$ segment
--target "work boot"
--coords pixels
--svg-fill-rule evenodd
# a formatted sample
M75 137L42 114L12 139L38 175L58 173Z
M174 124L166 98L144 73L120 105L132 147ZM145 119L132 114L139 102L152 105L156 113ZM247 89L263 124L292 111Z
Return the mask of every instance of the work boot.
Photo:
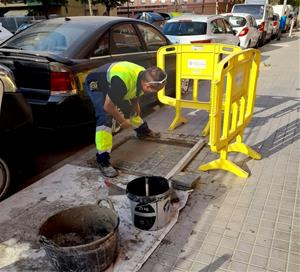
M105 152L101 154L96 154L97 158L98 167L103 176L112 178L118 176L118 171L110 164L109 160L110 158L109 153Z
M149 128L146 122L144 122L141 126L136 129L135 130L137 134L136 134L138 139L154 138L160 138L161 136L160 132L155 132L150 129Z

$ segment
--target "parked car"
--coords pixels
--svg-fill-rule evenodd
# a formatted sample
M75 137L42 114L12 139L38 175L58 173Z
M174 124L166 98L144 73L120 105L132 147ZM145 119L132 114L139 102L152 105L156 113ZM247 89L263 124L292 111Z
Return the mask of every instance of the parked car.
M25 166L29 158L28 147L30 146L28 142L30 138L32 126L32 122L33 122L31 109L21 93L17 91L13 75L11 71L7 67L0 65L0 201L4 198L11 184L15 168L19 168L19 163L23 166Z
M6 40L12 36L14 35L8 30L2 26L2 23L0 23L0 44L4 42Z
M259 31L254 17L249 14L241 13L229 13L225 14L222 14L229 22L234 30L236 30L236 34L239 38L240 42L240 46L245 49L246 48L253 47L257 47L259 42L260 36L261 35Z
M235 36L235 32L232 28L230 24L223 16L217 15L181 15L183 16L176 17L167 21L163 29L163 33L169 38L172 43L186 44L187 43L222 43L226 44L239 45L239 38Z
M165 17L160 14L156 12L141 12L143 13L138 13L136 19L145 21L159 28L162 28L165 22Z
M260 45L262 45L271 40L272 31L273 27L272 25L273 15L273 9L271 5L267 4L237 4L233 6L231 13L247 13L253 16L255 19L258 26L258 30L261 32L261 36Z
M88 72L97 67L106 63L118 61L130 61L146 67L156 65L156 51L162 46L171 44L167 37L158 29L147 23L136 19L107 16L78 17L56 18L37 23L17 34L4 44L0 46L0 62L10 68L14 73L16 80L16 84L31 106L33 111L34 121L37 127L55 130L86 125L92 125L95 121L92 104L83 89L83 82ZM169 61L170 65L166 67L169 76L166 91L169 94L174 91L175 62ZM141 104L145 105L157 101L156 94L142 96Z
M163 17L164 17L165 20L168 20L178 16L184 15L180 12L157 12Z
M272 39L277 38L278 38L279 33L280 29L279 30L280 20L280 16L278 14L274 13L273 18L272 24L273 28L272 33Z

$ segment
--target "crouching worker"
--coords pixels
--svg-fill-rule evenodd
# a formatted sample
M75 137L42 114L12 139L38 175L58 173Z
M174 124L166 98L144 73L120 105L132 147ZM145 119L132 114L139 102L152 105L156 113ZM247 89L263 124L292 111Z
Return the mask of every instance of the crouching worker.
M122 128L127 128L132 127L136 132L138 139L149 137L159 138L161 133L156 133L150 130L146 122L144 122L140 116L141 112L139 102L139 97L146 93L156 93L166 85L167 75L163 70L155 66L147 69L133 63L123 61L106 64L92 71L85 79L84 87L91 100L94 107L96 118L96 131L95 140L97 152L96 157L99 168L102 174L107 177L114 177L118 175L118 171L110 164L110 154L112 147L112 117L119 122ZM117 109L120 108L122 113Z

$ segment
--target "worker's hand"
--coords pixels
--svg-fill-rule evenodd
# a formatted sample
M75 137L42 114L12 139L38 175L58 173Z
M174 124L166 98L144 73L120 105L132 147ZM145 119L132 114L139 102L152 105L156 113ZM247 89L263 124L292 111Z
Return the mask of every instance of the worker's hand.
M128 128L132 127L131 126L130 120L126 119L121 123L121 127L125 129Z

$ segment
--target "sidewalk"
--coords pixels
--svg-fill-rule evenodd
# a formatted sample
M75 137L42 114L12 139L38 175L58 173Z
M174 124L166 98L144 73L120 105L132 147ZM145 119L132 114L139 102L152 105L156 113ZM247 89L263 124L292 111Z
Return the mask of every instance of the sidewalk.
M300 271L300 196L299 191L300 133L299 110L300 106L299 59L299 43L300 33L296 32L292 38L283 37L280 42L275 41L261 48L262 57L255 112L251 123L245 132L245 142L262 154L262 160L258 161L251 160L242 155L232 155L232 160L252 173L249 179L241 179L224 171L201 172L201 179L180 215L178 221L141 269L141 272L195 271L199 272L218 271L278 271ZM93 167L95 152L94 148L89 148L77 156L59 163L65 171L59 171L40 180L36 183L0 203L0 256L6 256L5 260L0 258L0 271L49 271L49 264L40 248L37 239L37 229L41 222L51 214L66 207L95 202L101 195L99 188L99 169L91 168L87 171L80 169L81 166ZM188 123L175 130L175 134L199 135L207 120L207 113L202 111L184 110L184 115L189 119ZM154 112L146 118L151 128L165 133L174 116L174 108L157 106ZM186 171L196 172L199 165L214 159L216 155L210 152L209 148L205 147L188 166ZM132 131L125 130L114 137L114 146ZM203 90L207 90L208 84L201 82ZM124 174L117 179L124 180ZM208 99L208 91L203 94Z
M242 156L233 155L232 159L251 172L251 177L246 180L238 178L229 173L217 171L207 174L203 172L200 184L192 194L177 223L142 268L140 272L195 271L291 271L296 272L300 271L300 200L299 175L300 153L300 133L299 110L300 105L299 60L299 31L292 38L282 37L280 42L274 41L262 48L262 56L260 74L258 85L255 113L251 123L245 132L245 142L262 154L263 159L259 161L249 160ZM199 133L202 128L207 117L205 113L198 111L188 115L189 123L177 129L175 133ZM210 161L213 157L207 147L189 166L188 170L197 171L198 164ZM171 122L153 115L149 117L149 123L158 130L165 130ZM166 106L159 114L165 117L171 117L169 110Z

